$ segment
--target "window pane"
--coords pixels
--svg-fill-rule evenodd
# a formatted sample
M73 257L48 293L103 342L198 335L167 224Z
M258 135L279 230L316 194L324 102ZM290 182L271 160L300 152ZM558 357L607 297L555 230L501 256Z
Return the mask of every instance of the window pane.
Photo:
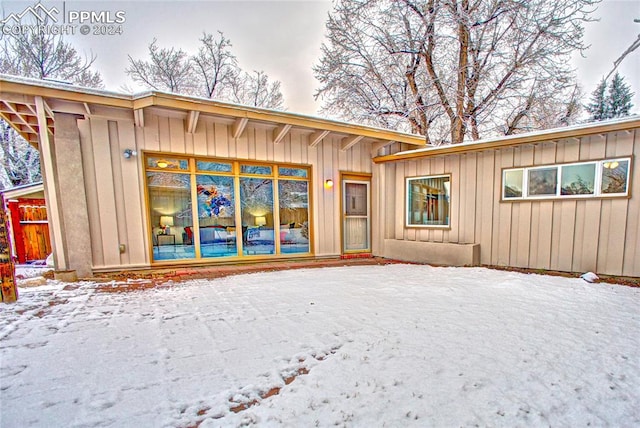
M201 257L214 257L237 256L237 250L234 203L234 182L233 177L196 175L197 191ZM185 228L185 232L191 240L194 234L192 228Z
M629 164L629 160L621 160L615 161L606 161L602 163L602 184L601 189L602 194L627 194L627 184Z
M362 183L345 183L345 215L350 216L367 216L367 210L368 206L367 201L367 185Z
M438 226L449 225L450 183L450 177L424 177L426 178L410 179L408 183L408 225L433 225Z
M306 178L308 175L308 170L305 168L298 168L280 167L278 171L278 172L280 176L297 177L301 177Z
M184 170L188 170L188 160L184 159L173 158L161 157L147 157L147 166L152 168L173 169Z
M232 164L228 163L217 162L203 161L197 161L196 164L198 171L225 172L232 172Z
M190 178L189 174L180 174L160 172L147 172L147 181L149 197L153 247L153 257L154 261L181 259L190 259L195 257L193 242L189 242L183 233L184 228L190 225L192 220Z
M271 179L255 178L240 178L240 191L242 222L243 250L243 255L270 254L274 254L275 250L273 214L273 182Z
M510 171L505 171L504 175L503 192L504 198L519 198L523 196L523 190L522 186L523 178L523 170L512 170Z
M270 166L252 165L241 165L241 173L261 175L272 175L272 167Z
M309 198L308 191L308 182L304 181L284 180L280 180L278 186L280 226L280 243L281 253L285 254L290 253L305 253L309 252L308 203Z
M542 168L529 170L528 194L531 196L556 195L558 167L554 167L552 168Z
M595 172L595 164L570 165L561 166L561 195L583 195L594 194Z

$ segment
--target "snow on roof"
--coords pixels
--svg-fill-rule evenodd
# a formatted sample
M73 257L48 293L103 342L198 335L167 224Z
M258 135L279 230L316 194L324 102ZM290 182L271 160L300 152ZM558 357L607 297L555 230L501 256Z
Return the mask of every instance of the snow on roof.
M625 117L594 122L581 123L569 126L539 130L525 133L496 137L487 138L455 144L455 147L463 151L465 147L471 149L477 146L489 143L504 142L524 140L533 137L538 137L542 140L549 136L553 136L561 132L565 133L575 131L585 131L591 129L602 128L603 126L630 123L635 122L640 120L640 115L633 115ZM452 147L451 143L446 145L431 146L399 152L389 156L400 156L410 154L426 153L441 150L447 147Z

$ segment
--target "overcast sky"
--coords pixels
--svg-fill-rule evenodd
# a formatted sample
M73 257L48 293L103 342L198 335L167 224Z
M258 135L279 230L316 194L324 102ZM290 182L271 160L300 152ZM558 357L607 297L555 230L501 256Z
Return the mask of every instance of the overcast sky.
M128 63L127 55L137 58L145 58L149 42L156 37L160 46L181 48L190 53L196 52L203 31L214 33L220 29L233 43L232 50L244 71L264 70L270 77L281 81L286 107L293 112L315 115L320 104L312 98L318 85L311 69L318 61L321 44L324 38L326 17L332 6L332 1L307 0L273 1L269 0L251 1L65 1L42 1L43 6L71 10L126 12L126 22L122 23L123 35L76 35L70 40L79 50L97 55L96 67L102 74L107 89L116 90L130 82L124 71ZM634 23L634 18L640 18L640 0L603 0L594 16L600 21L586 24L586 42L591 45L584 58L575 57L575 66L578 70L578 77L587 94L591 93L603 75L608 74L614 60L640 35L640 23ZM619 70L635 92L633 112L640 112L640 48L626 58ZM35 1L14 1L0 0L5 17L9 12L20 12Z

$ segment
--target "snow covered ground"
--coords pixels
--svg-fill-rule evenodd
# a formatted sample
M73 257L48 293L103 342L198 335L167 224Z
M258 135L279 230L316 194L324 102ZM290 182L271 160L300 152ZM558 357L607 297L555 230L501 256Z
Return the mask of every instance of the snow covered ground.
M0 306L0 427L94 427L276 426L424 427L429 426L640 426L640 289L604 284L590 284L581 280L468 268L438 268L410 265L390 265L297 270L243 275L214 280L200 280L126 293L102 293L105 284L82 282L78 288L53 281L42 287L21 289L18 304Z

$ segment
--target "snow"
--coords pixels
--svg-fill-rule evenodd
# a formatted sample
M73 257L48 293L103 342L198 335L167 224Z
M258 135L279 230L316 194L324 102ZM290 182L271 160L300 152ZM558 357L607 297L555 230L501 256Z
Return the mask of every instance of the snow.
M441 268L413 265L390 265L282 271L176 283L136 291L107 293L115 284L47 282L43 287L21 289L18 303L0 306L0 426L130 427L193 426L373 426L638 426L640 422L640 289L617 285L588 283L579 278L564 278L471 268ZM246 409L235 413L230 410L243 402Z

